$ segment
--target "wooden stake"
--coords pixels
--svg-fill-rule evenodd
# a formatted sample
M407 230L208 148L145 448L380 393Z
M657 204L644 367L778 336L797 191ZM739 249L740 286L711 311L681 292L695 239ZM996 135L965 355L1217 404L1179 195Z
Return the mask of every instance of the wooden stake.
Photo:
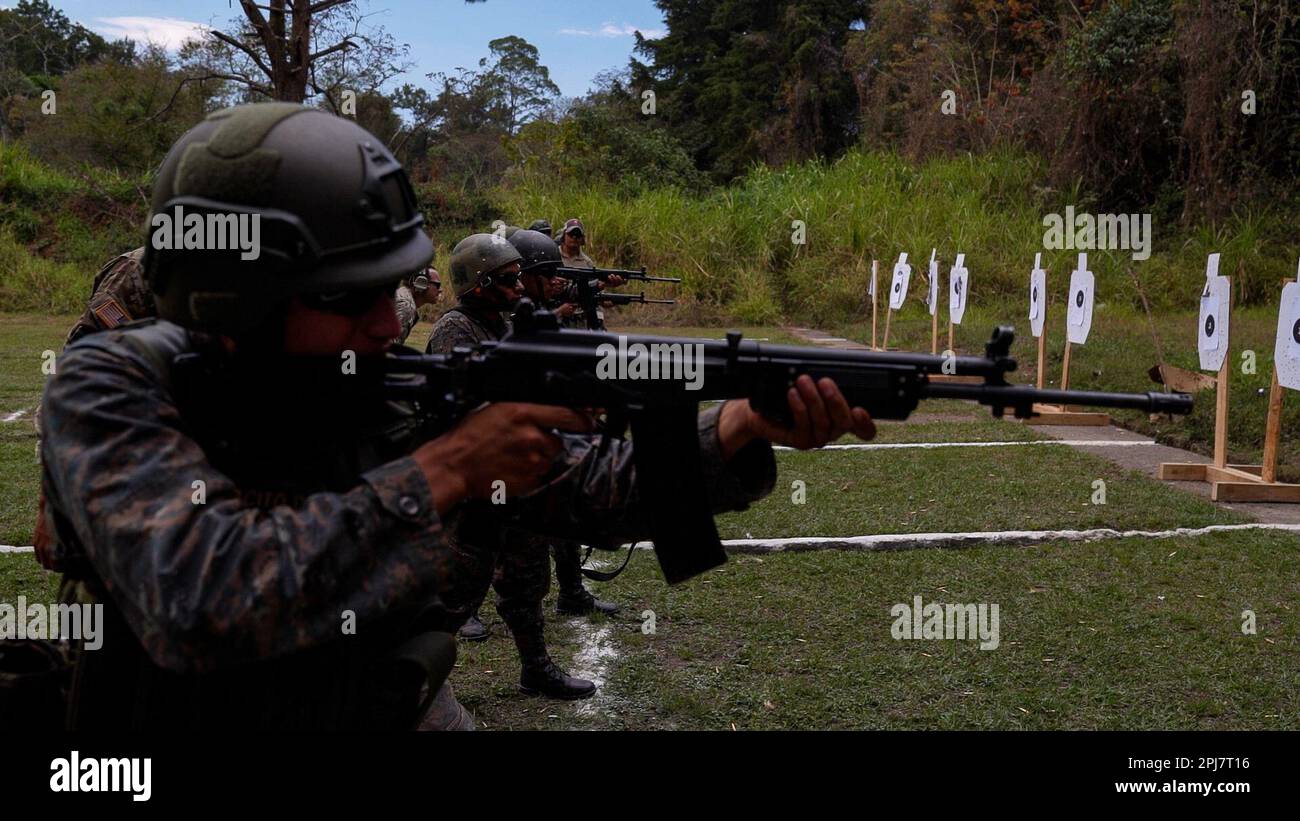
M1261 477L1264 482L1271 483L1276 481L1276 465L1280 433L1280 429L1283 401L1282 389L1278 379L1276 364L1274 365L1270 393L1262 464Z
M892 317L892 308L888 308L886 314L886 322L882 347L883 351L888 349L888 342L890 330L890 324Z
M1214 465L1220 468L1226 467L1227 453L1227 436L1230 357L1225 357L1224 362L1218 374L1216 386L1216 407L1215 430Z
M932 354L937 354L938 334L938 320L937 307L932 317Z
M954 339L954 324L949 320L948 329L948 349L955 352Z
M1069 373L1071 354L1071 343L1067 340L1065 344L1063 366L1060 390L1068 390L1069 382Z
M877 302L879 283L877 275L878 271L878 261L873 259L872 266L872 281L875 282L875 288L872 289L871 298L872 320L872 349L877 351Z
M1043 332L1038 339L1037 376L1036 386L1039 390L1044 389L1046 340L1046 326L1044 326Z

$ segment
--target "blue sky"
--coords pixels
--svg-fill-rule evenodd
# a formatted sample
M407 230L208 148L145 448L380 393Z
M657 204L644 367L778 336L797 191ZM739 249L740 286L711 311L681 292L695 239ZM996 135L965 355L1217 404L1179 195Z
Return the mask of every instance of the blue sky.
M564 95L577 96L587 92L594 76L603 69L625 67L634 45L633 29L641 29L648 37L664 30L662 15L650 0L567 0L563 2L512 0L488 0L484 3L468 4L458 0L369 0L368 10L381 13L373 17L399 40L411 45L411 58L416 65L408 79L414 83L424 83L424 74L437 71L452 72L457 66L476 67L479 59L487 55L487 43L494 38L512 34L523 37L539 49L541 60ZM72 19L108 37L130 36L174 45L200 25L222 23L241 13L233 0L52 0L52 4Z

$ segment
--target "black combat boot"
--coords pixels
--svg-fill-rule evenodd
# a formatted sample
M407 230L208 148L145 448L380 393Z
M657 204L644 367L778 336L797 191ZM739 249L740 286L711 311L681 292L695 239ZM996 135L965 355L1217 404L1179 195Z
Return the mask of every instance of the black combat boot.
M611 616L619 612L619 605L598 599L580 584L577 592L570 594L562 592L557 600L556 609L557 614L564 615L585 615L598 612Z
M588 680L572 677L559 668L548 657L538 661L526 664L522 667L519 690L526 695L543 695L549 698L563 700L576 700L590 697L596 693L596 685Z
M489 629L481 622L476 611L460 628L457 633L457 637L461 640L469 642L473 642L485 640L489 637L490 633Z

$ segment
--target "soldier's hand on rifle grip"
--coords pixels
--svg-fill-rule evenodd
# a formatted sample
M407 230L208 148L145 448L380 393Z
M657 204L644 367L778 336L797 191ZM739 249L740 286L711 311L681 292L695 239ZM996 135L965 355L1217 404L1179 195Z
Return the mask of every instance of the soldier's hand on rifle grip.
M552 430L591 433L595 424L588 414L566 408L518 403L492 403L469 415L449 432L422 445L412 455L424 473L440 515L464 499L490 497L495 481L503 481L509 497L525 494L539 487L561 449L561 442Z
M803 449L817 448L834 441L847 433L852 433L864 440L874 439L876 428L865 408L851 408L832 379L824 378L815 384L811 377L802 374L786 395L794 424L788 427L774 423L752 409L748 400L735 400L725 405L718 425L723 457L729 459L734 453L754 439L764 439L774 444Z

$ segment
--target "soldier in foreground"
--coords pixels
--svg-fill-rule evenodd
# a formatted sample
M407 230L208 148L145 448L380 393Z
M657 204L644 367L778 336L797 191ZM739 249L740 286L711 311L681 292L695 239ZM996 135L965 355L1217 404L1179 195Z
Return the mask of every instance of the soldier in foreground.
M64 574L63 600L105 605L101 650L75 647L76 669L68 721L73 728L194 730L414 728L450 668L455 646L425 615L456 579L445 518L458 508L489 497L497 480L512 490L499 516L536 522L580 540L586 527L601 527L623 540L644 537L650 514L636 500L631 444L615 442L601 452L587 416L569 409L514 403L487 404L438 437L422 441L400 423L410 417L357 380L382 368L340 368L341 361L379 358L399 331L393 296L398 281L433 257L406 175L382 143L351 121L298 105L268 102L215 112L180 139L159 169L151 215L186 211L262 218L260 257L244 261L238 251L165 250L154 235L144 262L161 320L93 334L67 348L46 388L42 475L48 529L54 538L46 565ZM776 478L771 442L814 448L851 431L870 437L874 432L865 410L849 409L832 381L803 378L788 392L794 426L776 426L739 400L699 414L701 456L713 510L739 509L771 492ZM595 500L576 521L551 495Z

